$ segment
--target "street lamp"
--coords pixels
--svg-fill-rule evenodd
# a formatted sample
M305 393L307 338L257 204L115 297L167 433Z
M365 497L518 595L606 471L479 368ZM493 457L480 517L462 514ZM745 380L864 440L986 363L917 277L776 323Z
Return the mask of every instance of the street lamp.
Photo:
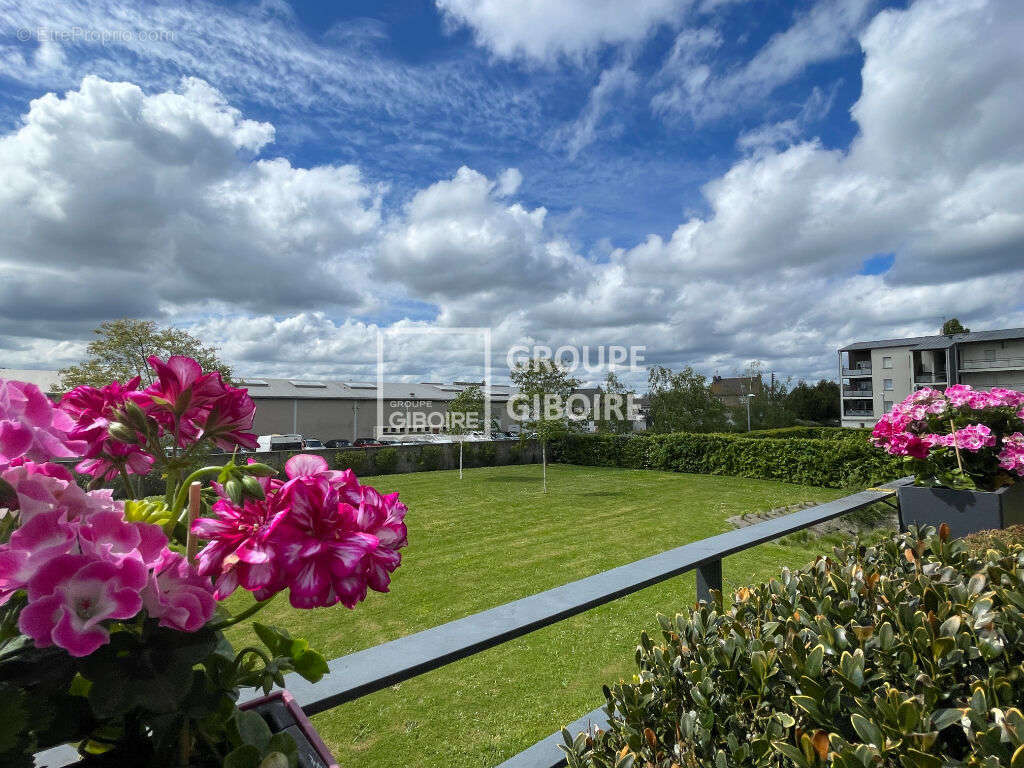
M751 393L746 395L746 404L747 426L747 432L751 432L751 418L750 405L751 399L755 397L755 394Z

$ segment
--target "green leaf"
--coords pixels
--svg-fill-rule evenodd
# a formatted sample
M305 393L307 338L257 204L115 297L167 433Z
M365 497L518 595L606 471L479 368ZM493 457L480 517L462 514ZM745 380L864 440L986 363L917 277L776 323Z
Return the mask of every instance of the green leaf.
M964 710L956 708L934 710L930 717L932 726L935 730L940 731L954 724L959 724L964 716Z
M941 768L943 761L937 756L910 748L904 754L900 756L900 764L906 768Z
M260 750L253 746L248 744L244 744L227 754L222 764L222 768L258 768L262 759Z
M325 675L329 673L329 667L326 660L319 652L308 650L299 657L294 659L294 663L295 671L307 680L314 683L319 681Z
M273 735L268 725L260 715L253 711L238 711L233 719L230 730L239 745L251 745L257 748L260 754L265 753Z
M854 729L863 741L880 749L884 749L884 738L880 728L862 715L856 713L851 716L851 723Z

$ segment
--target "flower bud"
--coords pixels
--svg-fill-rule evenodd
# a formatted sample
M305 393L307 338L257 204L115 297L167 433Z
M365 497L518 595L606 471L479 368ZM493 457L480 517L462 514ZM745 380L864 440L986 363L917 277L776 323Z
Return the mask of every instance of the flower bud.
M124 404L121 416L124 422L139 431L147 432L148 418L144 410L136 403L129 399Z
M268 477L277 474L277 470L264 463L253 462L255 463L248 464L241 468L246 472L244 473L257 477Z
M263 500L266 496L263 488L255 476L246 475L241 480L245 495L257 500Z
M124 424L119 422L111 422L108 428L108 433L114 439L122 443L133 444L137 442L137 435L135 431Z
M226 495L233 505L240 506L243 504L243 485L236 479L231 477L223 486Z

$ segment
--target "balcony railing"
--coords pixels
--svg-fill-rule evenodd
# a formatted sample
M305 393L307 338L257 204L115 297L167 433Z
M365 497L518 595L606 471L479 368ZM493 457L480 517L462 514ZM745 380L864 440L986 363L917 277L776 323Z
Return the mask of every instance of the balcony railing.
M309 717L501 644L684 573L695 570L698 600L711 600L711 590L722 590L722 558L881 502L891 503L898 487L913 481L908 477L784 516L707 538L472 615L329 661L330 673L315 685L292 673L286 677L286 687ZM498 768L558 768L567 764L558 745L564 742L558 731L502 763ZM76 751L63 746L37 754L37 765L58 768L78 761ZM608 715L602 706L566 727L574 734L596 726L607 729ZM262 695L253 691L241 697L240 703Z
M961 361L960 368L965 371L978 370L1009 369L1020 369L1024 370L1024 357L1002 357L989 360L965 360Z
M847 387L843 386L843 397L866 398L871 398L873 395L873 391L871 387Z
M931 372L922 371L914 373L914 379L915 383L944 383L948 382L947 373L944 371Z
M844 368L842 370L842 376L847 377L870 376L872 373L872 369L870 365L866 367Z
M848 410L843 413L844 417L867 418L873 418L873 409L860 409L858 410Z

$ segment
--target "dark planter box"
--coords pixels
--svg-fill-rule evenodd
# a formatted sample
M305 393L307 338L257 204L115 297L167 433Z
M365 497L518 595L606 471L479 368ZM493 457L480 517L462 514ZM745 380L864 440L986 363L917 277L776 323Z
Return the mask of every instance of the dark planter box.
M938 487L905 486L898 488L899 512L901 529L913 524L920 526L931 525L937 527L944 522L949 525L952 536L959 537L982 530L1004 528L1011 525L1024 524L1024 481L992 491L956 490Z
M338 768L337 763L311 723L289 692L284 690L277 690L268 695L245 703L238 707L243 710L252 710L260 714L268 724L273 733L282 732L290 733L298 746L299 756L299 768Z

